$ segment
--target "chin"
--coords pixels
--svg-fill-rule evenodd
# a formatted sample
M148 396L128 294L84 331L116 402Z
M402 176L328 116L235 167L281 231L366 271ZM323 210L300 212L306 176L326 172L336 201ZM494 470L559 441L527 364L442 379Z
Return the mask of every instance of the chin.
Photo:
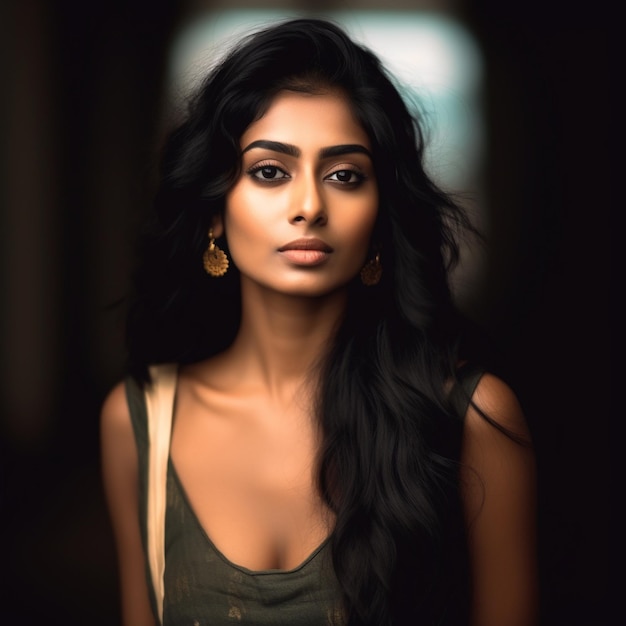
M302 297L320 298L328 296L332 296L346 292L349 284L342 282L337 284L320 286L307 288L295 289L293 294Z
M349 276L344 280L334 276L330 276L328 272L315 271L295 276L273 276L266 280L260 277L255 278L250 275L242 275L242 288L247 281L256 288L279 295L297 298L320 298L335 295L346 290L349 283L353 280L354 276Z
M279 288L273 290L287 296L301 298L319 298L327 296L331 296L343 291L347 288L347 283L303 284L302 282L299 284L293 284Z

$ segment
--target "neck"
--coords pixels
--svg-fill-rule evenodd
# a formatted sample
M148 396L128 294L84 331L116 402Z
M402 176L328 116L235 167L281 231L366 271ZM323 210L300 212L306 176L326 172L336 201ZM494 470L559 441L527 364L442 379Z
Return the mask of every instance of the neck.
M242 312L241 325L236 338L229 351L230 357L237 360L242 374L249 380L257 380L279 395L306 380L324 352L344 313L346 304L346 291L339 291L317 298L292 296L270 291L244 280L242 284Z

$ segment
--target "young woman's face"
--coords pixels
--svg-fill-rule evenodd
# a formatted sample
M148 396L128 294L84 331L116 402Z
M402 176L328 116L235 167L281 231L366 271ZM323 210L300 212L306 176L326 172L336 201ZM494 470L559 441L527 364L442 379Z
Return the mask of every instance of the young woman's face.
M276 96L264 116L250 125L241 137L242 161L241 175L227 196L223 226L233 260L241 273L242 281L249 280L267 288L287 294L303 296L320 296L344 287L360 270L366 261L378 208L378 193L368 136L355 119L345 98L334 92L314 95L285 91ZM220 234L222 224L216 224L215 233Z

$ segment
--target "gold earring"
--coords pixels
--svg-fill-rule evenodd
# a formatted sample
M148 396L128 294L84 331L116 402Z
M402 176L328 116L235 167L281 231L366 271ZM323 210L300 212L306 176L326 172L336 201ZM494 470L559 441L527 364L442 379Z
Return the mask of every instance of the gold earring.
M213 277L221 277L227 272L229 265L229 261L226 253L215 244L215 240L212 229L209 229L208 235L209 239L209 244L203 255L203 265L206 272Z
M373 286L378 284L382 275L382 266L380 260L380 254L378 251L374 258L370 260L365 264L360 273L361 282L366 286Z

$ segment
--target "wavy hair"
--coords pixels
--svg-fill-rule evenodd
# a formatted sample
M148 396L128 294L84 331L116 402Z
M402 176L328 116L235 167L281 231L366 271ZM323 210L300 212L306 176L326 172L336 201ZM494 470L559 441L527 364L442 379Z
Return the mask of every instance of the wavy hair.
M240 137L252 122L262 116L277 93L285 89L315 93L328 89L342 90L371 142L380 203L372 244L381 254L384 271L379 285L367 289L356 278L350 285L347 312L320 366L316 412L324 433L318 461L319 491L337 517L331 541L334 570L342 590L347 625L380 626L410 623L431 624L459 623L467 605L465 539L458 485L462 417L446 395L446 383L454 378L460 355L461 324L450 293L448 271L458 259L457 229L471 228L462 209L427 176L423 164L424 138L418 121L410 114L394 82L373 53L352 41L337 25L321 19L295 19L273 26L247 37L207 76L191 101L185 121L170 134L164 147L153 220L145 233L127 325L129 369L138 379L147 380L147 364L162 362L188 363L204 359L227 348L236 336L241 312L238 271L233 266L223 278L214 281L203 272L202 257L213 216L224 211L226 194L240 175Z

